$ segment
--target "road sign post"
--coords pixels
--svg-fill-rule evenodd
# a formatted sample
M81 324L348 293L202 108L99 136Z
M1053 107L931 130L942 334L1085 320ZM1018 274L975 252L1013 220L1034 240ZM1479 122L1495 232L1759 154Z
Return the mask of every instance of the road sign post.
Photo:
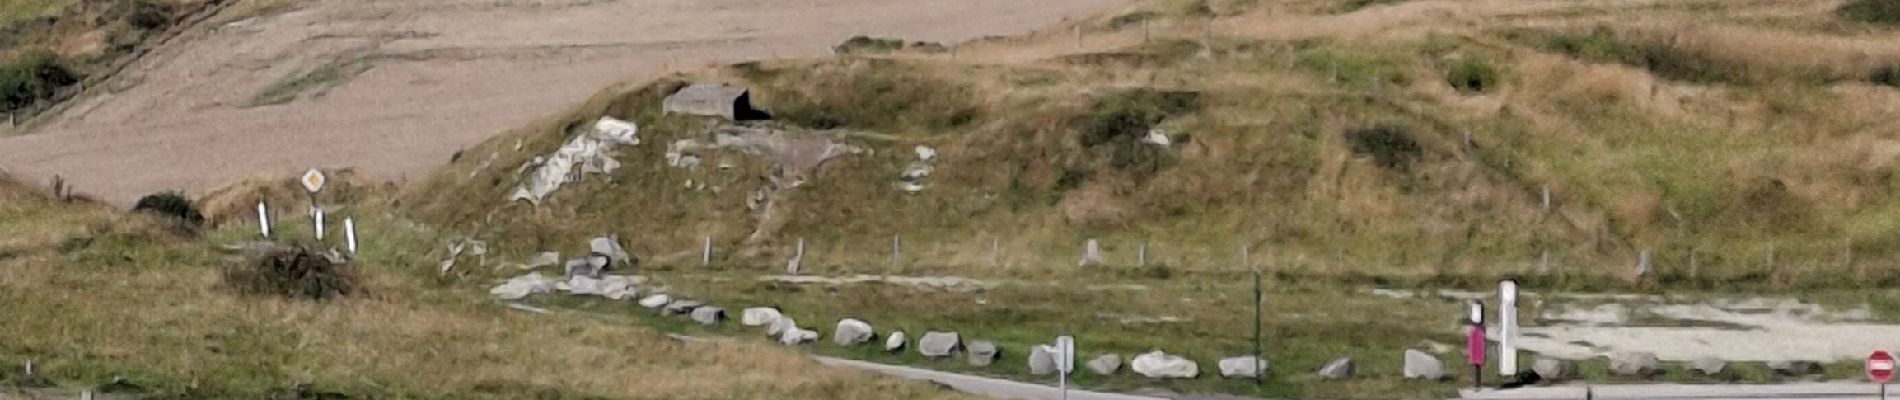
M1063 399L1067 400L1067 391L1066 378L1073 370L1075 354L1075 345L1073 336L1058 336L1055 342L1056 352L1055 357L1057 373L1059 377L1059 386Z
M1470 304L1467 349L1467 361L1473 368L1474 389L1482 389L1483 366L1485 359L1484 315L1484 310L1482 301L1473 300Z
M1885 350L1877 350L1868 356L1865 366L1866 373L1869 379L1878 384L1880 388L1880 399L1885 400L1887 391L1886 388L1887 384L1891 382L1896 362L1893 356Z

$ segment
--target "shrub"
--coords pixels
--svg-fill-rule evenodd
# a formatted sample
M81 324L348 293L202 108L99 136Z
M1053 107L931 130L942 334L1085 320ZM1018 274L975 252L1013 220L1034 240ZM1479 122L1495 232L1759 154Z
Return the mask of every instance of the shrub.
M1371 156L1377 165L1389 170L1400 171L1408 171L1412 163L1423 156L1423 148L1400 128L1387 126L1374 126L1374 127L1349 131L1344 135L1354 153Z
M1447 68L1445 77L1448 84L1459 91L1466 93L1482 93L1496 85L1499 73L1497 68L1485 60L1477 57L1466 56L1455 61Z
M1843 18L1869 23L1892 25L1900 25L1900 1L1888 0L1854 0L1848 2L1837 9L1837 14Z
M882 38L875 38L864 36L855 36L834 47L835 52L841 54L866 53L891 52L905 49L905 43L902 39Z
M1876 67L1868 74L1868 81L1875 84L1885 85L1891 87L1900 88L1900 64L1892 63L1886 63Z
M1370 6L1396 4L1403 0L1347 0L1341 5L1340 12L1350 12L1359 10Z
M1155 12L1149 11L1138 11L1117 15L1109 20L1108 25L1111 29L1119 29L1145 21L1152 19L1158 16Z
M0 64L0 110L12 110L24 108L40 100L52 97L58 89L78 82L78 76L64 65L52 51L43 49L36 49L23 52Z
M1087 148L1123 139L1139 139L1165 118L1197 110L1199 95L1194 92L1169 92L1143 88L1118 91L1097 100L1083 120L1081 142Z
M358 287L357 277L353 265L348 261L313 251L306 247L299 246L292 248L277 248L268 250L257 256L228 265L224 272L225 283L241 294L279 296L294 299L327 300L351 295Z
M169 217L194 226L203 225L204 217L191 201L177 192L164 192L145 196L139 199L133 208L134 212L143 212L155 215Z

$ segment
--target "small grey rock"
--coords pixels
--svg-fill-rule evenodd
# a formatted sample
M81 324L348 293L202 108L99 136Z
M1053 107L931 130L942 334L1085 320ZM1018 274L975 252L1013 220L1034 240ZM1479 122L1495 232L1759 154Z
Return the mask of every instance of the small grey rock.
M1116 354L1101 354L1086 363L1086 367L1093 373L1097 375L1107 376L1112 375L1119 371L1122 364L1122 358Z
M1406 379L1439 380L1446 378L1446 371L1444 363L1434 355L1413 349L1407 349L1404 354L1403 375Z
M1629 377L1651 377L1657 370L1660 361L1655 354L1646 352L1620 352L1609 355L1610 370L1614 375Z
M1569 361L1559 359L1544 357L1538 357L1531 365L1532 371L1536 373L1541 379L1552 381L1556 381L1568 379L1572 372L1573 368Z
M919 339L918 350L921 355L928 357L947 357L958 351L961 347L960 338L956 332L927 332Z
M641 299L638 303L640 306L651 309L657 309L671 303L673 300L670 295L662 294L655 294Z
M1328 363L1319 370L1318 374L1322 380L1344 380L1351 379L1355 373L1355 360L1351 357L1341 357Z
M589 241L589 248L592 253L600 254L608 257L609 265L604 266L603 270L631 268L636 261L624 249L618 242L617 234L604 237L596 237Z
M1269 366L1268 359L1251 356L1230 357L1222 359L1217 363L1223 377L1232 378L1251 378L1259 376L1265 372Z
M704 325L717 325L725 319L725 313L720 307L703 306L691 310L691 319Z
M984 367L988 366L995 362L1000 356L1000 350L993 342L979 340L970 342L967 347L967 357L969 364L973 366Z
M863 321L851 318L846 318L839 321L834 332L834 343L839 346L852 346L869 342L874 336L874 331L872 326Z
M1718 375L1724 372L1726 368L1726 362L1709 356L1702 356L1694 359L1689 362L1689 369L1696 371L1706 376L1713 376Z
M766 307L756 307L752 308L747 308L742 311L742 317L741 324L748 327L759 326L767 326L780 318L781 314L777 309Z
M560 254L556 252L542 252L530 258L524 263L523 268L528 269L534 269L562 264Z

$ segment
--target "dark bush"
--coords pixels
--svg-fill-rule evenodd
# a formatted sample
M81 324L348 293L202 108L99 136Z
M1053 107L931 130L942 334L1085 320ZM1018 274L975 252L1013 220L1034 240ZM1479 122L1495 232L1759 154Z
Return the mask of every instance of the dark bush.
M1376 126L1370 128L1348 131L1345 136L1353 151L1358 154L1371 156L1377 165L1390 170L1399 171L1409 171L1410 165L1423 156L1423 148L1400 128L1385 126Z
M24 108L40 100L52 97L58 89L79 82L78 76L61 62L58 56L49 50L36 49L23 52L0 64L0 110L14 110Z
M1398 3L1403 0L1347 0L1340 6L1340 12L1350 12L1359 10L1368 7L1378 5L1386 5Z
M1151 11L1137 11L1118 15L1110 19L1108 24L1111 29L1119 29L1148 20L1153 19L1159 15Z
M1868 81L1875 84L1884 85L1897 88L1900 88L1900 64L1892 63L1887 63L1876 67L1868 74Z
M1086 147L1092 147L1120 140L1138 140L1157 124L1169 117L1194 111L1199 109L1199 94L1195 92L1161 91L1143 88L1118 91L1098 99L1081 122L1081 144Z
M224 272L225 283L240 293L251 295L280 296L293 299L326 300L349 296L358 288L358 279L353 266L349 261L299 246L292 248L278 248L269 250L260 255L228 265Z
M1854 0L1848 2L1837 9L1837 14L1844 18L1861 22L1892 25L1900 25L1900 1L1890 0Z
M145 196L139 199L132 211L143 212L173 218L179 221L195 226L202 225L205 218L192 202L177 192L164 192Z
M903 40L887 38L875 38L864 36L855 36L834 47L834 51L839 54L866 53L889 52L901 50L906 46Z
M1499 72L1497 68L1482 58L1467 56L1452 62L1445 71L1447 84L1463 93L1482 93L1494 87L1499 78Z

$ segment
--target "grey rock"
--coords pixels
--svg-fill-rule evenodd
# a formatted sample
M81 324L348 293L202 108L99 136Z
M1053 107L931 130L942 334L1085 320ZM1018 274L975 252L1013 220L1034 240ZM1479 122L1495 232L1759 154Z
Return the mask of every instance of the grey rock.
M1819 363L1812 361L1786 360L1772 361L1767 363L1768 367L1778 375L1788 377L1799 377L1803 376L1820 374L1824 371Z
M716 325L723 321L726 317L723 309L718 307L702 306L691 311L691 319L704 325Z
M850 318L846 318L839 321L834 332L834 343L840 346L853 346L869 342L874 336L874 331L872 326L865 322L860 320Z
M1646 352L1619 352L1609 355L1610 370L1614 375L1630 377L1649 377L1657 371L1659 360L1655 354Z
M594 278L600 277L602 271L594 266L586 256L581 258L571 259L565 262L564 267L564 279L578 276L582 276Z
M597 237L590 240L589 245L591 253L607 256L611 265L603 266L603 271L608 270L630 268L634 266L636 261L619 243L617 235L610 235L605 237Z
M1078 263L1078 267L1096 267L1104 264L1104 256L1099 242L1095 239L1090 238L1085 242L1082 254Z
M1101 354L1090 360L1086 363L1086 367L1093 373L1097 375L1107 376L1112 375L1119 371L1122 364L1122 358L1117 354Z
M1197 377L1199 368L1193 361L1177 356L1167 354L1159 350L1155 350L1137 356L1130 362L1130 366L1133 371L1145 377L1158 379L1171 378L1191 379Z
M773 308L757 307L752 308L747 308L742 311L742 315L741 324L748 327L767 326L771 324L782 316L779 310Z
M1407 349L1404 354L1403 375L1406 379L1439 380L1446 378L1446 369L1443 361L1431 354L1413 349Z
M705 303L700 301L683 299L677 299L664 306L661 313L668 316L683 315L687 314L696 309L705 305Z
M1694 359L1689 362L1689 369L1696 371L1706 376L1713 376L1718 375L1724 372L1726 368L1726 362L1709 356L1702 356Z
M1223 377L1232 378L1252 378L1264 373L1269 368L1268 359L1250 356L1231 357L1222 359L1217 363Z
M1533 361L1531 368L1541 379L1552 381L1568 379L1573 372L1574 369L1570 362L1565 360L1545 357L1540 357Z
M523 268L528 269L534 269L556 265L560 265L562 261L558 252L542 252L530 258L524 263Z
M921 355L928 357L947 357L961 349L961 342L957 332L927 332L919 339L918 350Z
M1057 372L1057 362L1056 357L1059 352L1055 347L1046 345L1037 345L1031 348L1027 361L1029 372L1033 375L1049 375Z
M814 341L818 338L818 333L815 331L792 327L782 333L779 337L779 343L789 346L807 343Z
M794 318L782 315L771 323L767 325L766 332L768 337L781 338L789 332L794 332L799 329Z
M659 308L671 303L673 299L668 294L653 294L655 295L648 296L638 301L639 305L646 308L653 309Z
M894 331L888 334L884 348L886 352L895 353L903 351L909 341L905 333L901 331Z
M1329 362L1318 371L1320 378L1324 380L1344 380L1351 379L1355 373L1355 360L1351 357L1342 357Z
M985 367L994 363L1000 356L1000 350L993 342L977 340L969 343L967 347L967 360L971 366Z

